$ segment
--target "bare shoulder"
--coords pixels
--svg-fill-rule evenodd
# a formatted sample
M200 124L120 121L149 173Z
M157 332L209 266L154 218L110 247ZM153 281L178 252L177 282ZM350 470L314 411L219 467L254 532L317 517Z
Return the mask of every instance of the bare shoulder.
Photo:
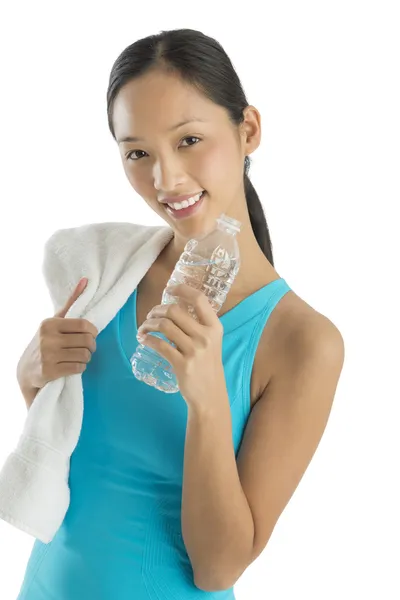
M343 364L344 356L344 341L341 333L337 326L326 316L319 312L291 290L279 302L272 313L262 337L262 359L260 356L260 362L268 366L268 377L264 382L263 389L268 385L273 375L279 373L304 360L312 358L322 359L331 353L331 359Z
M338 327L326 316L316 310L294 292L290 290L277 306L274 322L271 332L275 357L274 366L274 372L277 373L309 360L331 361L333 368L341 369L344 359L344 339Z

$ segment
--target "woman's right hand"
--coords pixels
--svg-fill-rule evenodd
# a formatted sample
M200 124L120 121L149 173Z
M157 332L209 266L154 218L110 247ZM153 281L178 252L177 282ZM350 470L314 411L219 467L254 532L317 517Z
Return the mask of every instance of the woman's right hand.
M82 278L72 294L67 300L65 305L51 318L45 319L40 325L38 330L21 357L17 369L17 376L20 387L29 408L38 392L46 383L64 376L83 372L86 368L96 347L97 328L88 319L78 318L65 318L66 314L72 305L85 289L87 284L87 278Z

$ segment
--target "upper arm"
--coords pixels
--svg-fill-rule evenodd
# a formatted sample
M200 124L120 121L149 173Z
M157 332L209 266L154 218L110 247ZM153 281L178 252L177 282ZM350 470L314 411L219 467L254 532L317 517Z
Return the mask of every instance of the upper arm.
M344 361L344 343L339 330L324 316L317 313L315 318L286 338L284 355L263 394L255 405L249 417L237 460L239 477L253 516L254 528L253 552L249 565L265 548L279 517L293 494L313 456L325 429Z

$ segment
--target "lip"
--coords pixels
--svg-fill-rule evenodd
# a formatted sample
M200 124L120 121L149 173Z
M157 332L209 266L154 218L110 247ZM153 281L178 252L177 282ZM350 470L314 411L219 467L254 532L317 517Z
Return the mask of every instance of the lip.
M193 197L200 193L201 193L205 190L201 190L194 193L185 195L170 197L163 198L160 202L163 204L181 202L188 200Z
M166 205L166 210L173 218L178 219L182 219L186 217L189 217L198 212L202 205L206 196L206 192L203 192L203 194L199 201L192 205L187 207L180 210L176 210L171 208L170 206Z

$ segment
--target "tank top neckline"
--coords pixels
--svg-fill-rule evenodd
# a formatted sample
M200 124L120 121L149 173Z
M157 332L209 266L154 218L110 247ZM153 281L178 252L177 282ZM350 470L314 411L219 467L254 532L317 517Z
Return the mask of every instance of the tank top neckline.
M279 278L267 284L246 297L225 313L219 317L223 327L223 335L225 336L240 328L263 312L268 310L268 307L273 307L277 300L291 289L287 283L283 278ZM137 297L137 288L135 288L122 309L119 312L117 316L117 334L119 351L124 362L131 373L131 355L138 343L136 339L137 329L137 305L136 301Z
M237 321L237 312L240 311L246 316L246 307L251 303L261 310L268 304L269 300L275 296L275 293L280 291L282 287L289 289L288 285L284 279L280 277L263 286L251 294L247 296L225 313L219 317L224 329L224 334L243 324L248 319L242 318ZM135 336L138 330L137 323L137 288L134 289L132 300L132 310L133 324ZM248 312L248 318L252 318L257 311L252 310Z

